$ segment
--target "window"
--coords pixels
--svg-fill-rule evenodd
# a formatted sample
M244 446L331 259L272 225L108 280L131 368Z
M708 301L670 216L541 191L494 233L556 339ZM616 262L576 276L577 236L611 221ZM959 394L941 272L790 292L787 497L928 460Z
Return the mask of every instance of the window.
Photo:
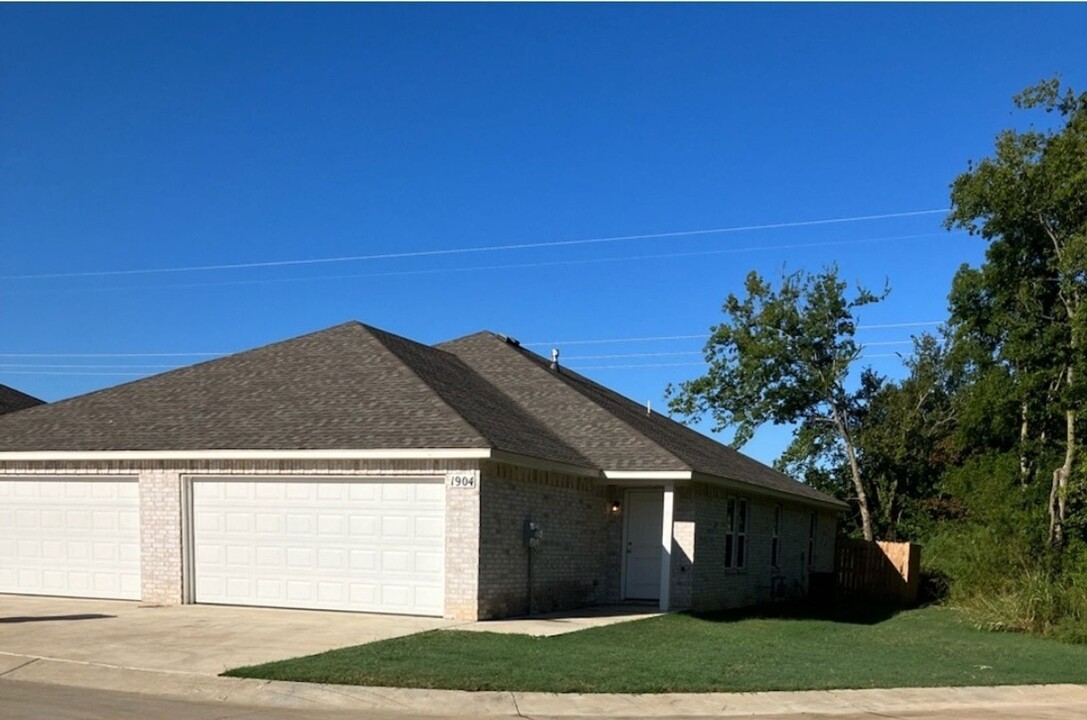
M774 508L771 547L771 566L777 569L780 565L780 533L783 509L781 504L777 504Z
M738 504L737 531L736 538L736 567L741 568L745 567L746 532L747 526L748 505L746 499L739 499Z
M725 568L744 568L746 560L746 534L748 522L748 504L746 499L729 497L726 501L724 564Z
M731 568L734 564L735 517L735 498L729 497L726 504L725 539L725 553L724 564L726 568Z
M808 553L807 558L809 567L814 566L815 541L817 521L817 512L810 512L810 518L808 544Z

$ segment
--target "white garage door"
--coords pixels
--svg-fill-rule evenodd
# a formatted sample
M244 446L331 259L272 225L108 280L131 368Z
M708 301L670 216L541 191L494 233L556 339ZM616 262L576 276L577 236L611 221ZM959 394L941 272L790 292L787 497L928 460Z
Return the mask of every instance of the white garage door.
M22 479L0 478L0 592L97 598L140 599L139 502L138 484L135 479Z
M197 480L192 485L193 582L195 602L442 616L444 606L444 482L393 481L371 482L357 481Z

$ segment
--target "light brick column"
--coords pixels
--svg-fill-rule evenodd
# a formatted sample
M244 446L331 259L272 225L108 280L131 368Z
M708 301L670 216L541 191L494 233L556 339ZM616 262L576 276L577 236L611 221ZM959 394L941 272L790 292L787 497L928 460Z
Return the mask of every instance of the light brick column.
M139 472L141 565L142 603L150 604L176 605L182 603L183 552L182 546L181 475L177 470L146 469Z
M480 474L478 470L469 470L457 475L474 475L476 480L473 488L450 487L447 479L445 502L446 510L445 527L445 618L475 622L479 615L480 503Z
M695 536L696 530L693 493L691 486L677 487L675 491L673 517L673 551L671 557L671 609L686 609L691 607L693 578L695 567Z

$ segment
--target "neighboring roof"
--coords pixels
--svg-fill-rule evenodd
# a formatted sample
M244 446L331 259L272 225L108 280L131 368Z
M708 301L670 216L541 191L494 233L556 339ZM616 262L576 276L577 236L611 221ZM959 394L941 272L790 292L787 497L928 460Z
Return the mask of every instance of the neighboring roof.
M0 451L218 450L223 449L359 449L494 448L588 467L588 461L454 356L447 353L352 321L318 332L55 403L0 417Z
M490 332L481 332L437 346L461 357L466 363L505 392L603 470L688 470L820 501L841 504L833 498L657 412L648 411L645 407L565 367L553 371L550 361Z
M2 415L40 405L44 404L44 401L5 385L0 384L0 415Z

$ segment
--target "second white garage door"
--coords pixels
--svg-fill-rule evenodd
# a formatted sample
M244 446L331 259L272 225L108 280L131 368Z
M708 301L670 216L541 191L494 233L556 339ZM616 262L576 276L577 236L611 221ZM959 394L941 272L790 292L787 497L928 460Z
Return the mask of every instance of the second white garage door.
M285 481L270 479L220 480L194 480L192 484L192 533L194 598L195 602L442 616L444 607L444 482L411 480L355 481Z

